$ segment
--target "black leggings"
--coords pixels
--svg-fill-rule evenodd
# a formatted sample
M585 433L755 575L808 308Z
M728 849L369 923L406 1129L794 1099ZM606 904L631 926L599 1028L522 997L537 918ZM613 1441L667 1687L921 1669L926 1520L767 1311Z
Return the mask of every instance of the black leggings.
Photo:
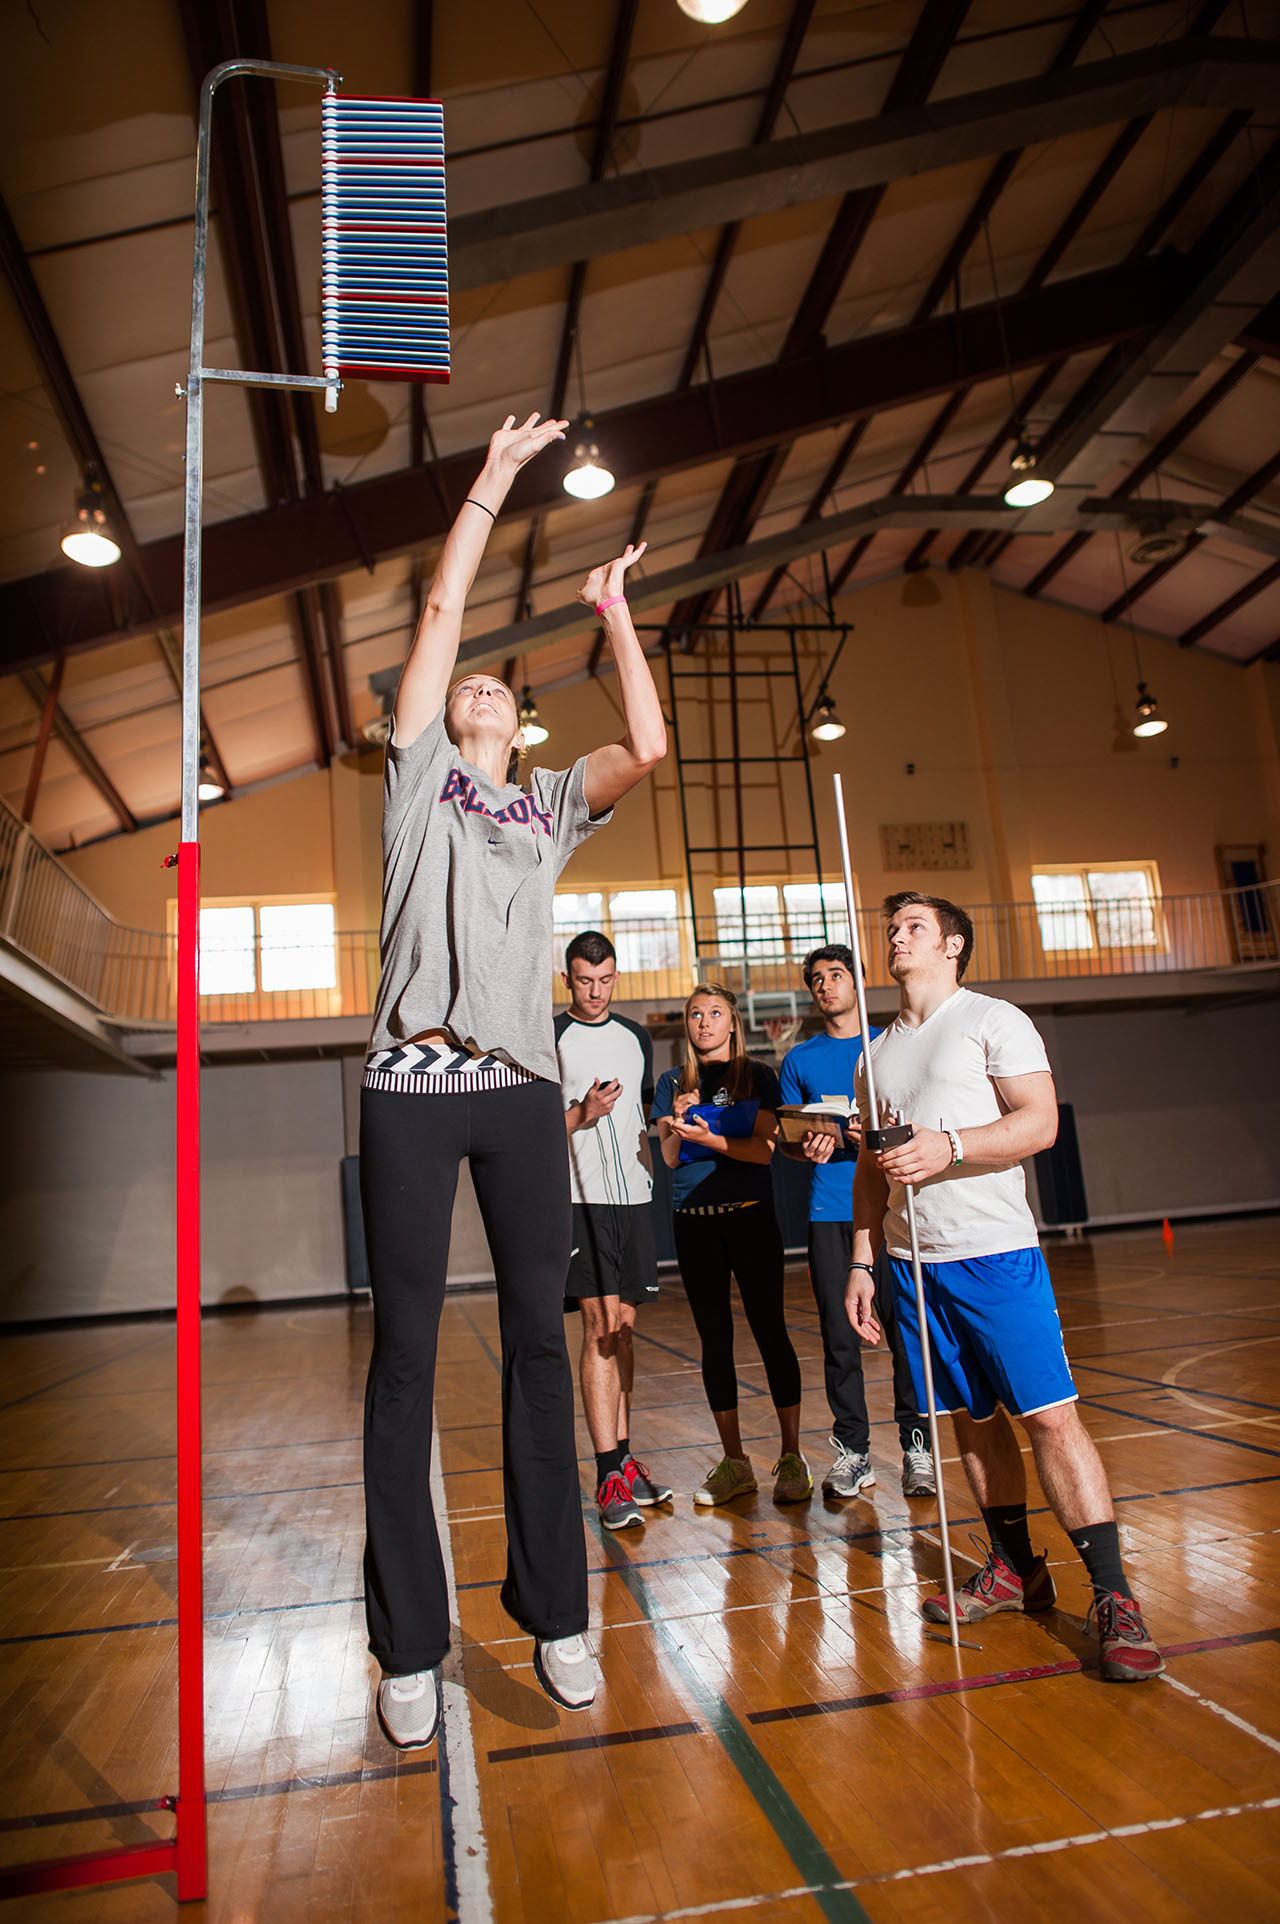
M588 1627L586 1563L574 1429L573 1380L566 1350L562 1303L570 1249L570 1200L566 1135L559 1087L546 1080L473 1093L408 1094L362 1089L360 1172L374 1311L374 1341L365 1399L366 1605L370 1649L388 1673L405 1674L435 1666L449 1648L449 1601L429 1482L436 1351L459 1161L467 1157L495 1268L502 1356L503 1482L509 1557L500 1600L523 1630L542 1639L574 1635Z
M731 1276L736 1279L744 1311L766 1371L771 1398L776 1408L789 1408L801 1402L801 1370L784 1321L784 1245L772 1206L761 1203L715 1216L677 1210L673 1217L675 1248L684 1286L701 1342L703 1384L712 1412L726 1412L738 1408L738 1385L735 1371Z

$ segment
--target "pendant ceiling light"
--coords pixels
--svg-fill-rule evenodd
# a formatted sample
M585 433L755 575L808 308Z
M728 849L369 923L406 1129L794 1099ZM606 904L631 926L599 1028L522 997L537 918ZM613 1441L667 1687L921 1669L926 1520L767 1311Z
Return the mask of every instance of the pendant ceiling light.
M1018 423L1014 451L1009 462L1013 477L1004 491L1003 498L1006 505L1022 508L1036 505L1051 496L1055 490L1053 480L1034 474L1037 456L1035 444L1030 441L1025 423Z
M1140 680L1138 684L1137 719L1131 732L1140 739L1164 733L1169 724L1160 715L1155 697L1150 694L1145 681Z
M121 548L110 532L104 492L94 470L85 471L83 485L76 498L76 519L63 533L60 544L62 551L71 559L84 566L96 568L109 566L120 560Z
M202 753L199 760L197 790L197 800L202 803L208 803L222 799L227 791L213 769L208 751Z
M599 447L593 438L594 422L588 417L582 420L583 439L576 444L572 463L563 478L563 486L566 492L580 499L597 499L612 491L615 485L615 476L601 458Z
M693 20L705 24L719 24L736 15L745 4L745 0L676 0L680 10Z
M810 730L813 738L822 742L836 741L846 734L846 726L838 716L833 697L824 689L820 695L816 705L814 722Z
M519 725L524 735L526 746L531 747L537 746L549 739L549 730L540 721L536 704L531 688L526 684L523 689L518 714Z

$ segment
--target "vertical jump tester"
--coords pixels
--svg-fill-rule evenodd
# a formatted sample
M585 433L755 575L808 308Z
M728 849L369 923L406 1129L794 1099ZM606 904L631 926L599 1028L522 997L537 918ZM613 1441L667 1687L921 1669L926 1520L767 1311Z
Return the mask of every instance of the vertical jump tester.
M200 852L197 789L201 743L199 705L204 384L324 392L326 412L335 411L344 373L365 378L440 383L449 381L448 291L442 106L440 102L339 96L337 70L238 58L212 68L201 86L197 132L192 313L188 378L176 392L187 404L184 548L180 847L167 864L178 869L176 1152L178 1792L155 1799L155 1808L174 1811L173 1839L31 1863L0 1873L0 1898L174 1873L179 1901L201 1900L207 1894L207 1835L205 1794L202 1539L199 940ZM223 81L242 76L317 83L326 89L322 105L322 376L204 367L212 99Z

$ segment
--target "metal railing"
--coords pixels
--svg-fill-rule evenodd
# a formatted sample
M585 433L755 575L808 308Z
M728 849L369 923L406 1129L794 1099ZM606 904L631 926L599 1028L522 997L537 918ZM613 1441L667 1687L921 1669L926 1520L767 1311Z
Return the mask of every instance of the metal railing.
M1107 902L1096 914L1036 903L974 904L975 944L966 979L969 984L1149 977L1185 972L1228 970L1280 960L1280 882L1251 888ZM7 805L0 801L0 937L121 1026L170 1025L174 1018L176 941L168 934L123 926L45 849ZM791 1004L797 1012L809 1006L800 971L804 954L824 941L848 940L844 918L807 913L798 917L675 917L619 921L611 928L619 959L618 998L627 1001L678 1004L696 980L716 979L751 999L752 1012L762 1018ZM340 931L317 969L314 940L297 950L299 986L262 989L261 945L243 951L244 989L202 997L202 1017L208 1024L371 1016L380 979L377 931ZM890 986L880 915L861 911L859 928L869 987ZM290 951L271 945L272 979L288 978ZM558 973L549 988L557 1005L568 1000Z

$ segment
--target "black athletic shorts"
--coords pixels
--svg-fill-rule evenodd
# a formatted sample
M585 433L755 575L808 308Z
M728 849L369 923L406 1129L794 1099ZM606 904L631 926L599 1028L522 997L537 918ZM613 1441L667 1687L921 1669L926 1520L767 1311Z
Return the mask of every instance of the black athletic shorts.
M565 1311L577 1309L580 1298L614 1295L635 1304L657 1299L658 1289L651 1205L576 1204L572 1206L572 1247L565 1297Z

